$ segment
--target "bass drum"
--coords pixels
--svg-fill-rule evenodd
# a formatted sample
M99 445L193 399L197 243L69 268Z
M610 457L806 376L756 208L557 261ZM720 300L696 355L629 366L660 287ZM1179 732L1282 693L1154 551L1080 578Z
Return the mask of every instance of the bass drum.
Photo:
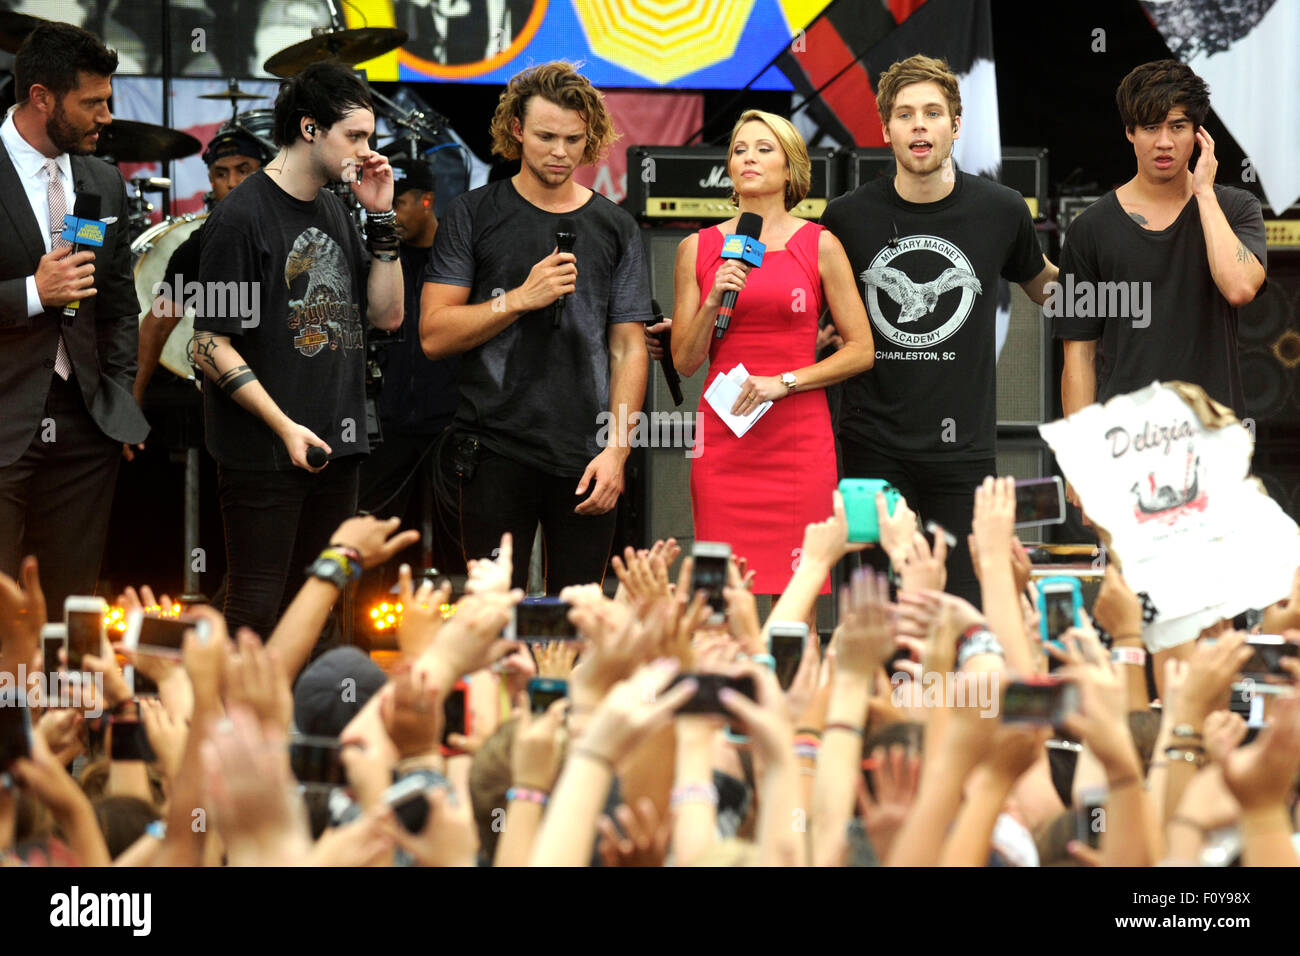
M141 316L141 324L151 312L155 286L163 282L172 283L174 277L164 273L172 255L179 246L203 224L208 214L204 212L165 220L150 227L131 244L131 250L135 258L134 273L136 291L140 302L145 306ZM193 309L187 309L164 345L160 358L161 365L182 379L195 381L190 359L189 345L193 334ZM184 282L197 281L198 276L183 276Z

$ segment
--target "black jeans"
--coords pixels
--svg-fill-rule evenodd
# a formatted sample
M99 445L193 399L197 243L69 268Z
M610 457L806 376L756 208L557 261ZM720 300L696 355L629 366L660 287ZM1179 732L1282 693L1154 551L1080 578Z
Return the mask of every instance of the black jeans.
M423 498L432 481L439 435L409 435L384 425L384 442L377 445L361 467L359 507L381 518L403 517L403 529L421 529L423 521L431 517L432 531L429 556L433 566L443 574L465 573L465 566L458 535L458 517L454 507L447 507L434 495L432 516L425 514ZM424 562L423 549L417 544L396 555L388 564L391 568L404 561L415 567Z
M919 461L896 458L871 448L841 441L844 477L884 479L896 488L923 522L934 521L957 538L957 547L949 551L947 562L947 590L981 608L979 587L966 538L971 531L975 488L989 475L996 475L996 460L992 458L942 461ZM887 559L877 548L863 552L865 560L873 559L887 565Z
M459 481L461 534L466 560L493 556L503 532L510 531L513 538L513 587L526 588L535 529L540 520L543 536L545 589L548 594L556 594L567 585L603 582L618 509L599 515L579 515L573 510L583 498L573 493L582 475L553 475L481 447L473 478Z
M64 600L69 595L93 595L107 537L110 513L122 450L121 444L105 436L89 414L74 375L65 381L54 375L45 403L43 419L26 450L16 461L0 468L0 571L16 579L23 556L36 554L49 620L62 620Z
M331 534L344 520L357 514L359 455L331 461L321 473L315 474L296 468L291 471L245 470L218 466L219 492L226 537L228 583L224 611L231 635L245 625L266 640L305 579L304 570L329 543Z

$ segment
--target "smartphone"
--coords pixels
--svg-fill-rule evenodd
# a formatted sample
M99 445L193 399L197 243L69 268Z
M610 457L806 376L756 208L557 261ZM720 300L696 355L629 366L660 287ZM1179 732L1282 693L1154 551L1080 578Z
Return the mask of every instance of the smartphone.
M152 761L155 756L149 743L147 733L139 715L138 703L132 700L124 703L118 712L113 715L110 722L110 737L109 756L111 761Z
M346 773L340 757L341 751L339 741L335 738L296 734L290 737L289 750L291 769L296 779L303 784L318 784L330 786L347 785Z
M104 620L108 604L103 598L90 596L68 596L65 600L64 610L67 639L67 667L69 672L75 673L83 670L83 657L87 654L98 655L102 653L102 642L104 634Z
M796 676L809 635L809 625L803 622L772 622L769 627L769 642L770 652L775 662L775 673L782 690L788 690Z
M18 688L12 687L0 692L0 771L5 771L16 759L30 757L32 749L32 729L30 712L26 704L25 694Z
M432 808L426 794L429 784L423 775L417 774L407 777L390 786L382 796L382 800L392 808L397 819L408 832L414 834L422 832L425 828Z
M725 621L726 606L723 590L727 585L729 564L731 556L731 547L727 543L696 541L693 547L693 570L691 586L692 597L697 591L704 590L708 596L708 604L713 612L709 620L712 625Z
M1078 689L1076 684L1053 676L1047 675L1008 683L1003 694L1001 718L1004 723L1018 723L1041 724L1059 727L1067 716L1078 709Z
M571 605L557 597L527 597L514 608L514 620L507 635L509 639L535 643L543 643L560 640L576 640L579 636L575 626L569 622L568 615Z
M935 522L929 521L925 523L924 530L927 537L929 546L932 553L935 551L940 533L942 535L948 550L951 551L957 547L957 540L956 536L944 529Z
M67 644L67 632L66 627L63 623L44 624L41 633L42 665L47 688L53 688L55 676L61 667L59 654ZM53 696L52 690L48 696Z
M465 751L451 746L447 741L452 733L464 736L469 736L470 716L467 704L467 694L468 686L464 681L460 681L449 692L444 702L444 727L441 742L442 756L462 755Z
M1082 588L1078 578L1061 576L1040 579L1037 583L1039 596L1040 631L1043 642L1058 642L1063 632L1082 623L1080 612L1083 606Z
M1015 482L1016 515L1015 527L1027 527L1063 523L1066 518L1064 484L1060 475L1047 478L1019 480Z
M748 675L734 677L713 673L685 673L677 676L669 686L674 686L689 677L699 683L695 694L679 708L678 713L691 714L717 714L731 717L731 712L724 708L718 697L718 692L724 688L733 689L752 700L756 700L756 692L753 678Z
M896 505L901 497L896 489L883 479L863 479L845 478L840 481L838 487L844 500L848 527L848 542L878 543L880 539L878 518L875 497L878 491L884 493L889 515L893 515Z
M567 697L568 691L568 681L554 678L533 677L527 685L530 712L535 715L545 713L554 701Z
M184 634L193 628L201 639L205 641L210 629L209 621L202 618L196 621L188 621L180 618L149 615L137 609L127 613L126 628L122 643L126 647L156 656L179 659L182 653Z
M1281 667L1282 660L1287 657L1294 658L1300 657L1300 645L1288 641L1280 635L1261 635L1251 635L1246 642L1252 651L1252 655L1241 668L1241 674L1257 681L1275 682L1271 678L1280 678L1289 683L1291 679L1290 673Z

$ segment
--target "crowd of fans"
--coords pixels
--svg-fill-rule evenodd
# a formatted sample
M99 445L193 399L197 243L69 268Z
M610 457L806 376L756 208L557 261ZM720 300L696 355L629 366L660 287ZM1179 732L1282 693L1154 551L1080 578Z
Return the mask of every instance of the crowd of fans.
M41 629L47 617L35 559L26 559L19 582L0 575L0 672L10 684L29 674L24 694L7 692L5 706L26 706L32 722L28 752L0 767L0 862L19 865L764 865L1194 865L1210 859L1252 865L1296 865L1294 807L1300 759L1300 701L1292 692L1269 695L1264 726L1253 739L1227 699L1250 652L1246 634L1221 626L1162 662L1153 700L1145 672L1104 647L1140 646L1143 606L1112 565L1089 617L1044 652L1027 554L1015 536L1012 480L990 478L976 491L973 535L983 611L945 592L944 563L903 502L890 514L880 501L881 541L895 580L859 569L839 594L838 622L824 654L816 637L807 640L797 673L784 691L771 666L766 632L772 621L809 621L826 575L853 550L838 493L833 515L806 528L799 565L763 625L742 558L731 565L724 624L712 624L705 593L691 593L692 560L671 540L613 559L619 590L611 600L596 584L565 590L579 640L525 645L501 637L523 593L512 589L512 547L507 536L496 559L471 562L465 593L446 617L450 586L415 585L403 566L398 663L386 673L355 647L311 655L339 593L328 581L309 579L266 641L246 629L230 636L220 613L201 605L185 610L192 627L177 657L127 652L122 661L157 684L158 695L134 697L110 642L82 663L100 699L69 708L41 685ZM1046 674L1053 656L1078 696L1057 726L1003 720L997 694L1015 680ZM373 568L410 542L395 520L360 517L345 521L330 540ZM300 784L290 762L292 743L337 744L341 778ZM692 673L753 678L754 698L724 688L718 714L684 706L705 682ZM1263 611L1262 630L1300 642L1300 579L1291 597ZM534 714L524 689L535 675L567 681L567 694ZM445 701L461 687L471 714L465 734L444 736ZM150 744L143 754L112 747L112 733L138 720ZM127 608L170 604L144 588L118 598ZM1284 683L1300 683L1300 663L1283 657Z

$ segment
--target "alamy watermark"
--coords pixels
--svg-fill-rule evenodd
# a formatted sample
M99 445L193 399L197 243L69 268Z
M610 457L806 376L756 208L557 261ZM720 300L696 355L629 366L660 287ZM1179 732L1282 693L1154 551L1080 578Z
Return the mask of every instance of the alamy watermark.
M181 307L184 312L192 311L199 316L226 318L239 317L242 329L256 328L260 323L260 283L256 281L200 282L193 280L186 282L181 274L176 274L170 282L165 279L156 282L150 292L154 299L161 297Z
M0 706L27 706L28 695L47 709L66 708L83 710L86 717L93 719L103 715L104 681L102 673L71 673L60 671L48 675L43 671L36 671L29 674L26 665L19 663L16 674L9 671L0 671Z
M703 451L696 446L702 427L702 417L699 413L685 412L638 411L628 412L627 406L619 405L617 417L612 411L603 411L597 414L597 445L603 449L612 446L634 448L682 448L686 458L698 458Z
M898 708L977 708L982 718L996 718L1000 711L1000 671L948 672L931 671L923 674L920 681L903 672L894 673L890 679L892 704Z
M1138 329L1149 327L1151 320L1152 296L1152 283L1135 281L1094 282L1086 280L1076 281L1073 273L1066 273L1063 281L1048 282L1044 288L1047 298L1043 305L1044 314L1050 318L1113 318L1132 319L1132 327Z

